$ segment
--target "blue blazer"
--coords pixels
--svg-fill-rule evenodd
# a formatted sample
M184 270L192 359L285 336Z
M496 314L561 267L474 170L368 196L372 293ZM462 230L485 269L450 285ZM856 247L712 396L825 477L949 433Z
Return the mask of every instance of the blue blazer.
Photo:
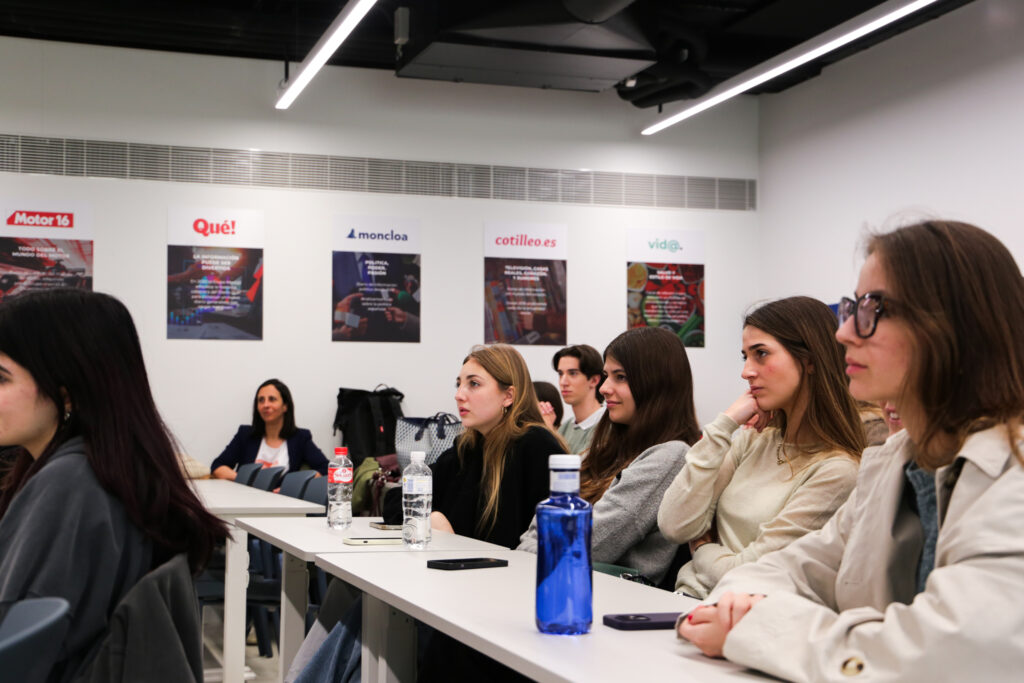
M322 475L327 475L328 460L313 441L310 431L306 429L298 429L287 441L289 464L289 471L298 471L304 463ZM211 464L211 472L222 465L235 469L240 465L255 462L262 439L254 436L250 425L240 425L236 435L224 450Z

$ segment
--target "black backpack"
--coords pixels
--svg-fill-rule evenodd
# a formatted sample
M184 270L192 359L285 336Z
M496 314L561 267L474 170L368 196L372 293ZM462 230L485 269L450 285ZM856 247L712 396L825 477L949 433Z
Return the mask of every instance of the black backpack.
M342 430L342 443L349 448L349 456L357 468L364 458L395 454L395 442L396 420L404 415L400 404L405 395L397 389L382 384L372 391L357 389L339 388L337 400L337 410L334 422L334 432Z

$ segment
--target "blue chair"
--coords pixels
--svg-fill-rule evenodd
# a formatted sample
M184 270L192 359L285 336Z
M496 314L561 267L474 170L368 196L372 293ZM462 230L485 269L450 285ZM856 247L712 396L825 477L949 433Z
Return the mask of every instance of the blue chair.
M277 487L284 473L284 467L272 467L261 469L256 475L252 482L251 487L266 491L271 491Z
M306 488L309 482L318 474L312 470L300 470L302 471L291 472L285 475L280 484L280 494L295 498L301 499Z
M252 481L260 470L262 466L257 463L250 463L239 466L236 472L236 482L248 486L252 485Z
M62 598L50 597L21 600L13 604L0 624L0 671L4 680L24 682L45 681L57 657L69 625L67 617L69 603Z
M327 504L327 477L319 477L309 481L302 497L304 500L326 506ZM326 513L311 513L306 516L326 516Z

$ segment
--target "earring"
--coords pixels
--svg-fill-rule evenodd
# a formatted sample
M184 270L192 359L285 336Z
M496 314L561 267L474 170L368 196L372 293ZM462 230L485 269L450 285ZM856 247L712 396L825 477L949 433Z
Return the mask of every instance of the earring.
M71 417L71 413L70 409L66 409L63 416L63 421L65 424L69 422Z
M503 416L508 413L509 406L503 406Z

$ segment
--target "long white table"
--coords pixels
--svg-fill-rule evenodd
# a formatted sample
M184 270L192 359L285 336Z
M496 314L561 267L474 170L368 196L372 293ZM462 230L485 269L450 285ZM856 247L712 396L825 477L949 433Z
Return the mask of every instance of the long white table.
M228 538L226 545L223 646L223 680L229 683L238 683L244 679L246 588L248 584L248 558L246 533L236 528ZM194 489L209 511L234 526L238 516L288 516L304 518L305 514L325 512L324 506L315 503L263 491L226 480L210 479L193 481Z
M425 551L407 550L404 545L346 545L343 541L344 537L399 538L401 531L384 531L371 528L369 524L381 518L355 517L351 527L343 532L328 528L325 518L269 517L248 518L240 517L235 519L236 527L283 549L281 600L280 669L279 681L286 675L305 635L305 616L308 604L308 575L305 563L314 561L319 553L380 554L390 556L406 553L417 555L423 552L444 551L463 555L486 553L504 548L485 542L434 530L430 544Z
M408 614L532 678L542 682L654 680L703 681L765 680L761 675L725 661L705 658L692 646L676 639L673 631L618 631L602 625L603 614L688 611L698 604L696 600L595 572L594 577L594 622L590 634L578 636L545 635L537 630L534 620L536 556L529 553L505 550L485 554L509 560L509 567L454 571L427 570L424 555L404 554L385 558L378 554L321 554L315 564L364 591L363 682L402 680L414 667L415 647L393 647L381 636ZM429 557L466 557L464 553L429 552Z

